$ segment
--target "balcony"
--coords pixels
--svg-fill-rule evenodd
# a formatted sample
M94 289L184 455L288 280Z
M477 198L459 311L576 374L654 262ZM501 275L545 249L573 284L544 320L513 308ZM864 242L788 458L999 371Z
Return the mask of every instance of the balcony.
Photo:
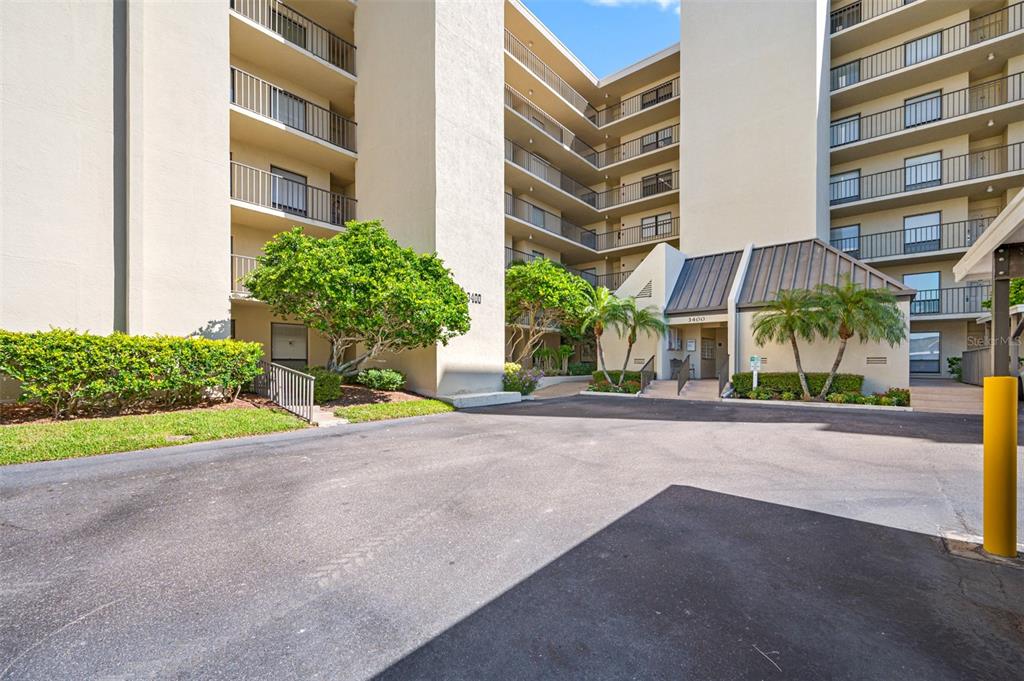
M508 110L518 115L514 118L507 117L506 128L510 133L517 133L523 136L530 136L539 131L555 142L558 148L571 150L583 163L587 170L596 167L597 151L592 147L533 104L511 86L505 85L505 105Z
M832 240L831 245L836 248L864 261L875 261L885 259L908 259L920 256L931 257L937 252L963 251L970 247L991 223L994 217L982 218L857 236Z
M538 259L545 259L544 256L519 251L509 247L505 247L505 265L506 269L517 263L528 263ZM555 261L550 261L569 272L584 279L592 285L596 285L597 275L570 267L562 263Z
M534 79L547 86L535 92L544 108L559 115L570 114L588 118L595 111L587 99L552 69L534 52L506 29L504 33L504 49L507 56L506 63L506 77L512 84L518 84L521 92L533 88L527 87Z
M934 80L979 66L971 62L982 58L967 56L943 67L938 63L955 54L972 52L972 48L988 48L990 43L1019 32L1024 26L1024 2L1013 5L853 61L833 67L830 72L830 88L833 93L832 108L837 109L852 105L856 101L864 101L913 86L915 80L897 79L886 87L878 85L867 88L868 83L912 68L923 72L914 77L919 83ZM1013 53L1019 48L1018 42L1007 46L1007 52ZM857 95L842 94L851 88L860 91Z
M1021 118L1020 106L1024 106L1024 72L943 94L925 95L916 98L912 103L864 116L850 117L831 123L830 142L833 163L840 163L855 157L870 155L890 150L894 145L884 138L900 134L899 145L905 147L926 143L970 132L992 121L992 127L1002 127Z
M663 149L667 149L679 143L679 126L677 123L627 141L619 145L597 152L595 164L599 169L626 163L631 160L642 158L645 165L656 163L655 152ZM625 167L621 166L615 170L622 173L629 172L630 166ZM657 155L658 159L662 156L668 159L671 153Z
M915 0L860 0L830 12L830 33L836 33L842 31L886 13L902 8Z
M603 286L613 291L619 288L628 277L632 274L634 270L615 272L596 276L595 286Z
M596 235L596 250L600 251L646 245L655 242L674 238L679 236L679 217L666 220L659 220L653 219L644 224L603 232Z
M655 110L662 104L672 101L677 101L679 96L679 78L675 78L670 81L662 83L646 91L623 100L613 105L592 113L589 117L594 124L604 130L616 123L628 119L635 122L636 127L640 127L654 123L660 118L664 118L666 113Z
M242 282L249 273L256 269L257 263L257 258L250 256L231 254L231 297L249 298L250 293Z
M565 219L528 202L505 193L505 210L506 216L540 229L593 251L597 242L597 234L592 230L580 227ZM541 241L541 243L555 248L564 248L564 243L557 240ZM528 229L514 234L518 236L531 239L533 235Z
M356 49L354 45L280 1L276 0L230 0L230 36L232 54L253 63L268 65L315 91L330 86L345 97L353 96L356 71Z
M569 176L537 154L530 152L511 141L505 139L505 160L526 173L547 183L547 187L539 186L534 189L540 200L550 203L563 204L566 195L579 203L575 206L568 206L565 212L571 212L578 217L585 217L586 213L594 208L596 199L596 192L585 184Z
M646 208L664 204L664 195L678 191L679 185L679 171L666 170L648 176L637 182L627 184L594 194L592 205L599 211L605 213L622 213L616 209L628 207L632 210L642 210Z
M348 221L355 218L356 200L347 196L315 187L236 162L231 162L230 188L232 203L232 218L236 218L236 210L245 212L244 218L238 215L241 221L256 227L264 227L278 231L288 229L298 224L307 225L335 232Z
M989 300L991 296L989 284L953 288L946 288L927 290L918 290L910 305L910 315L912 320L920 320L924 318L959 318L972 319L986 312L982 305L983 301Z
M1014 185L1019 172L1024 169L1024 143L1015 143L991 149L925 162L863 176L834 180L830 184L830 201L833 217L854 214L870 201L872 210L910 204L923 199L922 195L927 194L927 200L937 200L964 193L964 188L974 188L979 198L989 193L987 189L991 187L993 192L1002 191Z

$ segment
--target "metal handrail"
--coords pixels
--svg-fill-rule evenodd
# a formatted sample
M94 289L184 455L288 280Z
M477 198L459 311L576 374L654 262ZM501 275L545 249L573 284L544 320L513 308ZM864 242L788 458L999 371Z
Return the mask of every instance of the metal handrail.
M654 361L656 356L652 355L642 367L639 372L640 376L640 393L644 392L649 385L656 377L656 373L653 368Z
M595 193L589 202L597 211L669 192L677 190L679 186L679 171L665 171L636 182Z
M595 162L598 152L553 118L530 102L521 94L506 83L505 88L505 106L525 119L557 142L567 147L589 163L596 166Z
M256 269L259 260L255 257L235 254L231 254L231 293L249 295L250 293L246 286L242 283L249 274Z
M609 290L614 291L619 288L622 284L635 270L629 270L627 271L614 272L597 275L596 279L595 286L603 286Z
M616 146L597 152L594 165L600 168L636 157L679 142L679 125L675 124L624 142Z
M596 250L602 250L625 247L662 239L675 237L679 235L679 217L668 220L663 220L648 224L643 224L597 233Z
M835 67L830 70L830 89L834 91L851 86L869 79L879 77L927 61L980 44L1018 30L1024 27L1024 3L1020 2L919 38Z
M991 284L982 284L973 286L924 290L918 290L910 303L910 316L935 315L974 314L983 314L986 308L981 304L991 298Z
M1024 99L1024 72L1010 75L944 94L936 93L934 97L872 114L835 122L830 125L830 147L834 148L898 132L937 121L953 119Z
M340 148L356 152L356 123L340 115L237 68L231 67L231 103L262 116L279 122L290 128L303 132Z
M531 50L506 29L504 37L504 49L515 59L551 88L571 105L585 115L594 110L585 97L572 87Z
M597 281L597 275L573 268L560 262L552 260L544 256L517 250L510 247L505 247L505 268L507 269L516 263L528 263L538 259L548 259L554 264L571 273L584 279L594 287Z
M595 201L596 192L588 186L569 176L554 166L510 140L505 139L505 159L529 173L560 189L567 194L593 207Z
M246 165L232 161L230 165L230 190L232 199L280 211L299 217L339 226L355 218L356 199L298 182Z
M339 36L278 0L229 0L229 7L240 15L283 37L287 41L299 47L309 53L351 74L356 76L356 47Z
M679 96L679 77L670 80L653 87L639 94L630 97L600 110L593 111L588 117L596 126L601 127L651 107Z
M729 369L730 365L729 356L727 352L717 367L718 379L718 394L720 398L722 396L731 378Z
M1017 171L1024 169L1024 141L989 149L847 179L835 180L830 183L830 204L834 205L896 194Z
M858 1L839 8L830 12L830 33L835 33L842 30L848 29L858 24L876 17L901 8L914 2L916 0L858 0Z
M690 355L686 355L681 364L677 378L677 396L679 395L689 379L690 367Z
M542 208L506 193L505 198L505 214L544 230L571 240L594 250L596 244L597 234L593 231L576 225Z
M830 240L832 246L862 260L874 258L923 253L944 250L970 247L991 223L995 217L985 217L974 219L857 236Z
M258 395L273 402L287 411L308 422L312 421L314 386L315 380L313 376L282 365L261 360L262 373L252 380L253 391Z

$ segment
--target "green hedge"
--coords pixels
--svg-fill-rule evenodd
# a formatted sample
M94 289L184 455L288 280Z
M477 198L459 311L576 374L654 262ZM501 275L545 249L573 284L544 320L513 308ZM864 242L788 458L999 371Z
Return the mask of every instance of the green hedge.
M580 362L578 363L570 363L568 366L568 375L573 376L580 376L591 375L595 369L595 362Z
M760 372L758 389L766 389L776 393L791 392L798 396L802 394L799 378L796 372ZM835 379L830 387L829 394L837 393L861 392L864 378L862 375L846 374L841 373L836 375ZM732 381L735 393L744 397L753 390L752 372L740 372L733 374ZM828 376L828 373L808 373L806 376L811 396L818 395Z
M396 391L404 389L406 378L402 373L392 369L385 369L374 368L360 371L356 377L356 382L369 388L381 390Z
M340 399L344 380L340 374L330 371L324 367L306 367L305 373L314 376L314 401L317 405Z
M626 371L624 382L629 381L636 382L640 382L640 372L634 371ZM618 370L610 370L607 372L613 383L618 383L619 377L622 372ZM600 381L606 381L604 372L597 370L592 373L592 377L595 382Z
M0 372L21 383L22 401L34 401L46 406L56 418L74 414L95 412L118 413L138 408L190 405L211 397L233 398L241 387L260 373L261 346L257 343L164 336L132 336L118 333L102 336L59 329L44 332L20 333L0 331Z

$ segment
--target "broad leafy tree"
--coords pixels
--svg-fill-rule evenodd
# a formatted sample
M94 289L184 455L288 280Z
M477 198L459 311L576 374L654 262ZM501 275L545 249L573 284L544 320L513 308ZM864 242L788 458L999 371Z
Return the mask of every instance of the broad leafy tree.
M627 349L622 369L617 385L621 388L628 365L632 350L640 334L659 337L665 333L668 328L659 311L655 307L638 308L634 297L629 297L621 300L621 309L624 319L620 327L620 331L627 339Z
M324 239L307 236L298 229L279 234L267 243L255 269L244 282L254 297L269 304L275 314L293 317L323 335L331 344L330 370L347 375L356 374L363 363L381 354L444 344L469 330L468 294L454 282L451 272L435 254L422 254L400 246L377 221L351 222L343 233ZM356 357L343 362L346 349L357 347Z
M755 341L760 347L770 342L791 344L804 400L810 400L811 397L799 350L798 338L811 342L823 331L822 319L818 309L816 296L806 289L779 290L775 299L769 302L755 315L753 323L753 335Z
M547 259L538 258L526 263L514 264L505 271L505 311L506 323L511 331L510 346L510 360L521 363L531 358L540 345L546 333L556 332L565 327L578 325L587 302L590 285L584 280Z
M593 333L599 366L608 383L613 383L605 365L601 340L604 333L607 329L621 329L625 323L626 319L621 300L615 297L607 287L599 286L589 290L589 299L584 309L580 327L584 329L589 328Z
M829 374L818 397L824 400L838 371L850 339L857 335L861 343L874 342L885 342L893 347L906 339L906 321L893 293L885 288L870 289L855 283L847 277L838 286L825 284L818 286L814 293L816 313L821 323L822 335L831 340L839 339L837 353Z

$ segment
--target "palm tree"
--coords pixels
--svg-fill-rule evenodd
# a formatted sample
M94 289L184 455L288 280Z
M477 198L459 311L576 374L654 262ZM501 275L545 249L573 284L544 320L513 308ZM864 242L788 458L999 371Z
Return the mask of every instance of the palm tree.
M774 300L769 302L755 315L753 323L753 334L758 347L770 342L781 343L789 342L793 350L795 362L804 401L811 398L806 376L803 369L798 344L798 338L811 342L822 330L821 319L818 312L816 298L810 291L803 289L779 290Z
M654 306L641 309L637 307L635 297L630 297L622 300L622 311L625 318L619 331L625 331L627 342L627 350L617 386L621 387L625 376L632 349L637 340L640 333L645 335L658 337L665 333L668 327L662 319L660 312Z
M906 322L903 314L898 307L895 296L889 289L883 288L872 289L853 282L846 276L839 286L825 284L819 285L815 293L816 303L823 325L822 333L826 338L839 340L839 345L834 363L818 397L823 400L830 389L842 361L849 340L856 335L862 343L884 341L892 347L906 339Z
M595 339L595 347L599 362L599 367L602 371L608 383L613 383L605 365L601 338L605 330L609 328L619 329L624 324L625 318L621 301L612 294L606 287L598 286L591 290L589 300L583 311L581 329L591 328Z

